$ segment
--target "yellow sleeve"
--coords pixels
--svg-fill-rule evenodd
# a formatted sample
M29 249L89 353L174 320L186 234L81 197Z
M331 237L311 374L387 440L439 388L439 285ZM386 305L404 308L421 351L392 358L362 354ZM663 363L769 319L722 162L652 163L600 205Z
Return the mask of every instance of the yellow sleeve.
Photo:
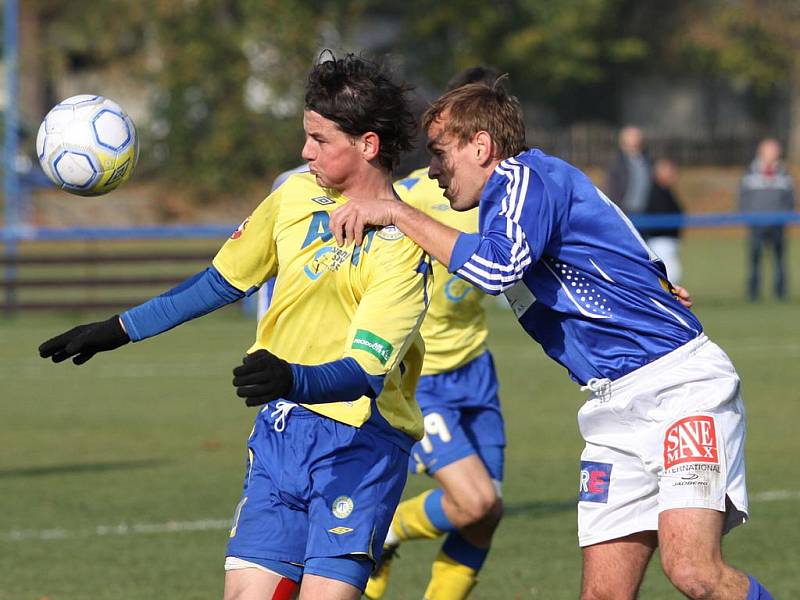
M372 375L383 375L394 369L418 334L419 328L426 312L432 283L430 258L409 238L386 243L375 256L376 260L371 266L368 282L349 329L344 356L354 358L365 371Z
M275 233L277 218L281 196L281 187L265 199L231 236L221 248L211 263L230 284L242 291L246 291L254 287L258 287L277 273L277 255Z

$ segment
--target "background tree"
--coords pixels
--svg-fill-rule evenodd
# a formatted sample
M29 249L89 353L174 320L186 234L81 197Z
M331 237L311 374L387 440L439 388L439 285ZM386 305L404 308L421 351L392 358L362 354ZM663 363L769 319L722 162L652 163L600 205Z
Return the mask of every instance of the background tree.
M157 167L158 173L207 197L223 193L237 193L254 180L268 180L280 170L297 162L302 138L302 90L307 72L325 40L325 31L345 30L357 11L349 2L302 0L196 0L192 2L174 2L170 0L105 0L87 10L83 3L60 0L32 0L23 4L37 24L39 75L46 72L49 83L38 86L37 95L46 98L45 107L56 101L53 82L82 71L96 70L106 77L129 81L147 91L151 117L150 124L139 123L143 149L140 170ZM116 98L124 107L126 98Z
M788 141L788 157L795 162L800 161L800 39L800 3L793 0L712 0L702 3L686 3L679 19L681 25L674 33L672 48L676 50L680 62L687 70L714 78L723 78L737 86L747 88L756 100L768 103L781 93L788 92L790 109L790 128L788 132L769 132Z

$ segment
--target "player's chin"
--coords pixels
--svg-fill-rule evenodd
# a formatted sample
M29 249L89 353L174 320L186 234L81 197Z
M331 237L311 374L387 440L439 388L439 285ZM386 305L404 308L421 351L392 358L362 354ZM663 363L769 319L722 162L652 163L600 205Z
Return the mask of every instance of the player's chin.
M323 174L319 172L313 172L317 185L324 188L331 188L336 189L336 185L327 177Z
M447 190L444 195L449 202L451 209L457 211L463 211L467 209L463 200L459 196L454 194L450 194Z

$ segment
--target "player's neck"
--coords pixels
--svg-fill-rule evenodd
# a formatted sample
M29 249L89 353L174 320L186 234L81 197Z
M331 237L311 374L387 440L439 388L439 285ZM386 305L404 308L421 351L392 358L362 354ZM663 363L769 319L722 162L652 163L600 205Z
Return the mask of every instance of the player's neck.
M371 166L354 176L345 189L341 190L342 194L352 201L379 199L392 199L396 197L392 183L391 172L385 169Z

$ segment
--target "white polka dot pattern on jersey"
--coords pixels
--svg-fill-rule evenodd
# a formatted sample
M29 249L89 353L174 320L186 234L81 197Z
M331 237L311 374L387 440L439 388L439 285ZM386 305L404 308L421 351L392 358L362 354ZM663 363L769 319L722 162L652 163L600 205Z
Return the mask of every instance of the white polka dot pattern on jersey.
M611 318L613 308L609 305L608 300L584 272L571 265L566 264L551 257L546 257L545 262L551 272L559 281L570 299L585 315L597 318Z

